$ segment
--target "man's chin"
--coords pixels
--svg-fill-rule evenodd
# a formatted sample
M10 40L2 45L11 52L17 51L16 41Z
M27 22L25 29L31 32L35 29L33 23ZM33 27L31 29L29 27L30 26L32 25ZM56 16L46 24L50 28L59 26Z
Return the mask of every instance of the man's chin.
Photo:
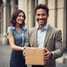
M47 23L41 22L39 22L39 25L45 25Z

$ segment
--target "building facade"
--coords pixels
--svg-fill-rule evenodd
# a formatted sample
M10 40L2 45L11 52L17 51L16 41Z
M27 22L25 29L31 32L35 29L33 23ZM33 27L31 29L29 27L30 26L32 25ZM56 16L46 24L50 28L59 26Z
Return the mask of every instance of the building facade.
M36 26L37 26L36 19L35 21L34 9L36 5L41 4L46 4L49 8L49 16L48 23L55 27L56 27L62 31L63 47L67 49L67 28L66 30L67 26L67 22L66 24L67 20L66 17L67 19L67 3L66 5L67 1L67 0L0 0L0 40L3 44L7 43L6 37L7 33L7 28L9 24L9 20L11 16L11 14L12 14L14 10L18 9L22 9L25 13L26 15L26 19L25 24L26 22L26 27L30 28Z
M18 0L0 0L0 44L4 44L3 45L7 44L7 30L9 23L11 15L12 14L14 10L18 9Z

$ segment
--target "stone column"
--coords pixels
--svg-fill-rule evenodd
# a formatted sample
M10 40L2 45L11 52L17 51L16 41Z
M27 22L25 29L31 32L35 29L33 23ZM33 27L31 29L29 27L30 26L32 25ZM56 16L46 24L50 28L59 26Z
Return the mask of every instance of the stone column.
M65 6L65 1L63 0L58 0L58 4L56 5L58 5L57 14L58 12L57 17L57 28L58 28L62 31L62 35L63 47L66 48L66 22L65 24L66 20L65 15L66 15L64 11L65 11L65 7L64 4ZM61 9L60 10L60 8L61 8Z
M46 4L46 0L38 0L38 4Z
M6 41L6 37L7 33L5 32L7 32L6 27L6 17L7 19L6 14L6 0L3 0L3 33L2 38L3 44L4 46L7 42Z
M35 23L34 20L35 22L34 15L34 9L35 5L33 4L35 4L34 0L29 0L29 7L28 12L29 16L28 14L29 18L29 22L28 20L29 26L29 27L33 27Z
M13 0L11 0L11 15L15 10L15 1Z
M25 12L25 2L28 0L18 0L18 8L24 10ZM26 5L26 7L27 7L27 6Z

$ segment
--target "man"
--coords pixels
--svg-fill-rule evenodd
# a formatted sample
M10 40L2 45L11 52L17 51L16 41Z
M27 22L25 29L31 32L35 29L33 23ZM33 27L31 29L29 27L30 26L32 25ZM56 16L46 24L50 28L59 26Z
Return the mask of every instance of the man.
M61 56L62 56L63 52L62 46L62 42L61 31L55 28L54 28L47 23L47 20L49 16L49 10L47 6L42 4L38 5L35 9L35 13L36 19L38 23L38 27L35 27L31 29L28 31L26 41L25 46L32 47L45 48L45 50L48 52L44 53L44 57L47 61L46 65L41 66L43 65L32 65L32 67L56 67L55 59Z

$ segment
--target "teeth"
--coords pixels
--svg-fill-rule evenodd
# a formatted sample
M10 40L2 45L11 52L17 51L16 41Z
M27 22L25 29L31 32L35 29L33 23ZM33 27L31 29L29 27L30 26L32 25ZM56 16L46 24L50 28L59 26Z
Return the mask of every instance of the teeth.
M42 21L44 20L40 20L38 21Z

